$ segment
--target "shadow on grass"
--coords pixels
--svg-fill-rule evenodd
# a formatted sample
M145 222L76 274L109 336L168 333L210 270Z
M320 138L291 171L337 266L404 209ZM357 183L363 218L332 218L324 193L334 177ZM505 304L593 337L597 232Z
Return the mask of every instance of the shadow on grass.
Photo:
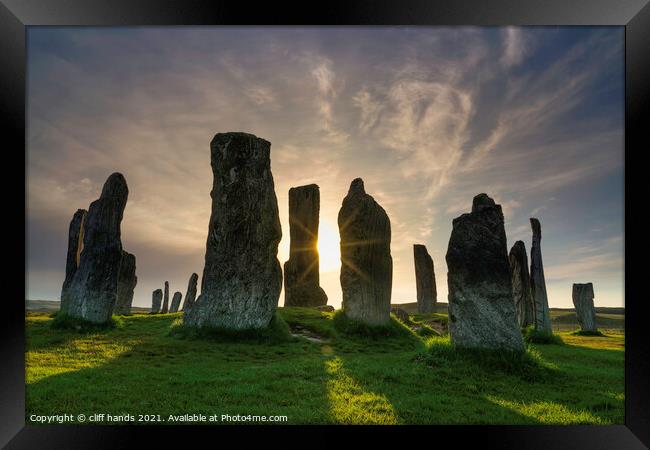
M563 345L531 346L535 352L518 367L512 365L518 362L508 357L463 354L456 356L445 338L432 338L427 342L432 351L425 350L425 343L409 330L388 337L345 334L334 329L331 317L323 319L306 312L312 322L310 327L331 332L332 343L321 345L298 339L271 343L245 340L180 338L169 328L181 315L135 316L124 319L124 328L101 332L97 344L131 342L127 350L93 367L83 367L85 355L73 349L63 364L78 369L43 377L27 386L27 414L88 413L89 409L116 414L156 414L213 413L275 415L288 415L290 423L310 424L338 423L477 424L589 423L623 421L623 352ZM75 338L78 334L51 329L48 325L39 323L42 332L55 339L61 334ZM56 344L45 358L61 358ZM539 376L539 370L551 372L550 380Z

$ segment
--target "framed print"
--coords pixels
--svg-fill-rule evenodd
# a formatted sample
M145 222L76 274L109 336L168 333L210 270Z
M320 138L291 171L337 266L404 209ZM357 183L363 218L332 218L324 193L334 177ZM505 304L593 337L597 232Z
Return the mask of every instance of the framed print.
M267 4L255 8L231 2L1 1L3 118L13 142L6 145L7 240L11 253L7 262L2 387L2 444L10 448L135 448L155 438L183 441L231 434L242 441L290 431L303 437L348 434L446 439L501 448L645 448L648 444L648 358L643 341L647 304L643 299L642 250L643 149L647 148L650 8L645 1L510 2L329 2L317 11ZM25 284L16 281L23 256ZM14 217L24 205L24 226Z

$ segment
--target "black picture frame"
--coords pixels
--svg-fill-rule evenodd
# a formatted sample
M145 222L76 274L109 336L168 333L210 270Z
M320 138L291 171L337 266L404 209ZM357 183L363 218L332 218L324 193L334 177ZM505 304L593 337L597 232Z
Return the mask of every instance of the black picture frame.
M387 434L399 434L398 439L404 439L416 432L435 447L452 438L455 446L476 442L486 448L591 448L645 448L650 445L649 391L650 355L643 339L647 329L648 299L644 297L643 278L634 276L642 270L645 236L641 234L645 211L642 202L645 193L643 152L650 149L650 5L647 0L457 0L453 1L401 0L330 1L317 4L304 4L266 2L253 5L241 1L119 0L0 0L1 108L5 169L1 179L5 202L9 199L11 211L3 219L5 249L10 248L6 266L2 318L2 353L0 377L0 444L9 448L127 448L151 444L154 437L169 444L175 441L197 446L201 440L227 446L223 433L235 433L238 445L271 432L278 443L290 440L310 445L317 433L320 443L340 440L339 433L363 434L372 439L384 439ZM21 261L25 262L25 224L17 220L19 209L25 206L26 189L21 192L17 186L26 185L27 173L16 170L21 148L26 162L26 28L33 26L221 25L225 24L278 25L514 25L613 25L625 27L625 253L626 359L625 425L601 426L452 426L418 427L293 427L288 431L302 435L288 439L285 427L231 427L168 427L25 425L24 304L25 286L19 283Z

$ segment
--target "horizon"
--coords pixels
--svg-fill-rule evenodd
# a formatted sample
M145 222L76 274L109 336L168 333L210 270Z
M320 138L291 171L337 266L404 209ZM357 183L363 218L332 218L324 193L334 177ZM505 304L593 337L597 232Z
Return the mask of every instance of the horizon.
M363 178L367 192L387 211L392 228L393 304L416 302L412 244L424 244L433 258L439 302L447 303L446 254L452 219L471 210L472 198L483 191L503 207L509 251L516 240L524 241L530 266L531 217L539 218L542 228L542 251L550 308L572 308L572 283L594 282L595 307L624 307L623 138L623 31L617 27L193 27L80 28L52 27L28 29L27 190L27 238L26 297L31 300L58 300L65 273L68 225L73 213L97 198L107 177L116 171L124 174L130 191L122 225L123 248L136 256L137 278L133 306L150 307L152 291L170 281L170 298L176 290L185 295L190 273L202 275L212 186L209 142L217 132L246 131L271 142L271 164L283 234L277 257L282 266L289 254L288 188L314 183L320 186L321 206L319 233L320 277L330 305L340 307L337 212L353 178Z

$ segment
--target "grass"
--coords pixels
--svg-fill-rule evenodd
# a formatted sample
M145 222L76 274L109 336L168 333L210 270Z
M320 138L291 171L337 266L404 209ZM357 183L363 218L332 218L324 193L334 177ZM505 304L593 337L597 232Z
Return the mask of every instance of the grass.
M276 330L303 328L323 338L322 344L298 337L276 339L274 334L248 339L234 339L219 333L215 336L198 336L177 326L182 313L159 315L136 314L120 318L121 326L100 330L54 329L47 314L26 314L26 421L31 424L30 414L79 414L106 413L118 415L160 414L163 420L172 414L286 415L290 424L620 424L624 422L624 337L621 331L608 331L605 336L581 336L568 332L559 334L565 345L528 344L527 352L519 355L455 349L446 335L422 337L400 323L392 323L386 335L360 328L335 314L308 308L279 308ZM436 318L413 316L414 323Z
M108 322L104 323L97 323L85 320L85 319L74 317L61 313L54 313L47 316L53 318L51 325L52 329L66 330L73 330L82 333L86 333L122 327L123 323L121 316L112 316Z
M522 332L525 342L529 343L540 344L550 344L561 345L563 344L563 340L558 334L541 332L542 331L535 330L533 326L530 326L521 331Z
M251 342L273 344L288 341L292 339L290 328L283 318L276 313L269 324L268 328L260 329L228 330L230 329L204 327L200 328L183 325L180 317L172 322L168 335L186 339L190 339L211 340L221 342Z

